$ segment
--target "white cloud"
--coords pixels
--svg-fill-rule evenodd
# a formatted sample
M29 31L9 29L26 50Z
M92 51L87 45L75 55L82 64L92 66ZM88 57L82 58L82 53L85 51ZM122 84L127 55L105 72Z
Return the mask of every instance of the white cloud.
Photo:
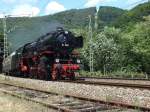
M0 18L4 18L4 14L0 14Z
M83 6L86 7L91 7L99 5L101 3L107 3L112 2L116 2L118 0L85 0L87 1L85 5Z
M95 6L101 2L105 1L103 0L87 0L87 3L83 6L88 7L90 7Z
M12 16L13 15L22 17L20 16L32 16L30 15L34 16L37 16L39 14L40 10L38 7L31 6L30 4L22 4L24 5L19 5L14 8L12 12Z
M54 1L50 2L49 2L45 9L45 13L48 14L52 14L66 10L66 8L61 4Z

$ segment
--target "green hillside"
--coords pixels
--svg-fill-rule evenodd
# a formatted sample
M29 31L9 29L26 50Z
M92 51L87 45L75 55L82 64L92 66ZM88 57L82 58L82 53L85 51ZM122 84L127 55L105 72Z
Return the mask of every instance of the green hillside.
M54 14L55 15L50 15L38 17L27 18L27 17L9 18L7 20L7 25L8 29L10 29L15 26L21 26L28 29L28 28L31 29L44 26L45 28L46 29L47 29L46 25L54 21L63 25L68 28L79 28L84 27L88 25L88 20L89 22L88 16L91 15L93 17L92 20L94 19L94 16L96 12L96 8L94 7L90 7L92 8L78 9L73 9ZM99 8L98 16L99 20L98 19L100 26L102 22L103 24L103 26L111 24L114 21L120 16L126 12L127 11L118 8L112 7L111 7L104 6ZM2 23L2 19L0 19L0 32L3 32ZM44 24L45 22L46 24Z
M99 25L107 26L105 25L110 25L115 21L126 12L128 11L119 8L107 6L103 6L99 8L98 16L99 18L99 23L102 23Z
M41 27L44 26L43 22L46 23L50 23L54 21L61 24L65 25L67 27L71 26L72 28L75 27L83 26L87 25L88 19L88 15L90 15L94 16L95 12L96 12L96 8L94 7L90 7L92 8L80 9L74 9L57 13L53 15L50 15L38 17L34 17L30 18L26 17L22 17L8 18L7 21L7 26L9 30L12 26L23 26L25 28L30 28L28 27L33 28L38 26L34 26L35 24L39 26L37 27ZM4 31L3 30L2 25L2 19L0 19L0 32Z
M136 22L144 21L144 18L142 17L150 15L150 2L146 2L148 3L141 4L127 12L120 17L116 20L114 25L117 27L121 28L125 28L129 26L130 25L132 29L133 24L138 23Z
M55 20L57 20L69 27L72 28L79 28L83 26L87 26L88 25L88 21L89 21L88 17L90 14L93 18L96 12L96 8L94 7L90 7L92 8L80 9L74 9L58 13L53 15L54 16L49 16L51 19L51 17Z

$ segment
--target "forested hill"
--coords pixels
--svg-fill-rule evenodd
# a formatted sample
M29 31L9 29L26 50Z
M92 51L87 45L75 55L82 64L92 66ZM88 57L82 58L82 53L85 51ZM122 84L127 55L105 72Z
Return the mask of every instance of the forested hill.
M92 8L80 9L74 9L58 13L51 16L51 15L46 17L48 18L46 19L51 18L55 20L57 20L67 26L72 28L76 27L80 28L78 27L82 27L88 25L88 19L89 21L88 17L90 14L93 18L96 12L96 7L90 7Z
M65 26L71 28L79 28L84 27L88 25L88 20L89 22L88 16L91 15L94 19L94 16L96 12L96 7L90 7L92 8L78 9L73 9L69 10L54 14L55 15L49 15L40 17L26 18L28 17L14 18L7 19L8 28L14 26L20 26L20 25L24 27L25 28L32 28L36 27L47 26L46 24L49 24L54 21L60 23ZM98 14L99 21L100 27L101 25L103 26L108 25L114 21L120 16L126 12L126 11L123 10L118 8L112 7L106 7L102 6L104 7L100 7ZM3 31L2 26L2 21L0 21L0 32L2 32Z
M84 26L87 24L88 20L88 15L91 15L93 17L96 11L96 8L94 7L90 7L92 8L78 9L73 9L69 10L54 14L55 15L49 15L37 17L19 17L11 18L7 18L7 25L8 29L11 29L11 27L16 26L20 27L20 26L22 27L31 29L35 28L46 27L43 29L45 29L49 28L46 26L53 24L51 23L55 23L60 24L64 26L69 27L69 26L73 28L75 27ZM2 20L1 18L0 25L0 32L4 31L3 30L2 25ZM55 24L54 25L55 27Z
M99 8L98 15L99 21L99 25L105 26L108 25L106 26L111 25L113 25L111 24L115 22L113 21L115 21L121 16L127 12L126 10L121 9L114 7L106 6L102 6Z
M47 26L53 23L56 23L61 24L67 27L72 27L72 28L76 27L85 26L88 22L88 15L91 15L93 17L96 11L96 8L94 7L90 7L92 8L80 9L73 9L69 10L54 14L55 15L50 15L38 17L30 17L32 18L24 17L8 18L7 21L7 25L8 29L9 29L14 26L19 26L30 29L31 27L31 29L35 28L46 27L43 29L47 29L48 28ZM3 31L2 26L2 20L1 18L0 25L0 32L2 32Z
M8 28L14 26L20 26L20 25L25 28L32 28L44 26L44 25L47 26L46 24L50 25L49 24L54 21L63 25L70 28L79 28L84 27L88 25L88 15L92 15L93 18L96 12L96 8L94 7L90 7L92 8L78 9L73 9L69 10L54 14L55 15L48 15L46 16L29 18L25 17L9 19L8 20L7 25L8 23ZM98 23L100 27L107 26L125 27L129 25L131 25L135 23L143 20L143 16L146 16L150 14L150 2L148 3L146 3L139 5L136 7L130 10L129 11L118 8L107 6L102 6L99 8L98 17ZM0 21L0 32L4 31L3 30L2 27L2 18ZM47 28L46 26L45 28Z
M88 16L90 15L92 16L92 20L94 20L95 12L96 14L96 8L94 7L90 7L92 8L80 9L74 9L67 11L62 12L55 14L56 15L45 17L48 18L52 18L56 20L58 20L64 24L72 28L77 27L78 27L78 28L87 26L89 21ZM109 25L121 16L126 12L125 10L114 7L107 6L103 6L99 8L98 15L98 23L100 26L104 26Z
M146 2L148 3L144 3L137 6L129 11L128 11L125 13L120 17L116 20L114 25L117 27L121 28L125 28L129 26L131 26L132 29L132 26L138 22L140 22L146 20L142 17L150 15L150 2Z

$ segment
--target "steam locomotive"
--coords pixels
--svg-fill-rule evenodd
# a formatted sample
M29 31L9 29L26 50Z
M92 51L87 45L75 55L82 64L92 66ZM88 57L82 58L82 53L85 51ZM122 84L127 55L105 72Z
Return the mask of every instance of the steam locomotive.
M44 80L58 80L68 78L72 80L74 80L80 69L80 61L79 54L75 49L84 47L83 46L83 38L82 36L76 37L72 32L65 30L62 28L58 28L54 31L50 32L45 35L42 36L35 41L24 45L11 54L5 59L3 61L3 71L4 73L24 77L36 78Z

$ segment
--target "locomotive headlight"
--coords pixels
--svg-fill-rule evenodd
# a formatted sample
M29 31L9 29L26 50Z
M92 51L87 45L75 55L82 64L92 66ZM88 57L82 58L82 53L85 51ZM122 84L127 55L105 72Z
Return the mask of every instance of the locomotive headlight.
M58 59L54 60L57 62L55 63L59 63L60 60Z
M81 62L78 58L77 61L78 64L81 63Z
M70 32L66 31L65 30L65 34L68 34Z
M61 45L64 47L64 46L67 47L69 46L69 44L65 44L67 43Z

